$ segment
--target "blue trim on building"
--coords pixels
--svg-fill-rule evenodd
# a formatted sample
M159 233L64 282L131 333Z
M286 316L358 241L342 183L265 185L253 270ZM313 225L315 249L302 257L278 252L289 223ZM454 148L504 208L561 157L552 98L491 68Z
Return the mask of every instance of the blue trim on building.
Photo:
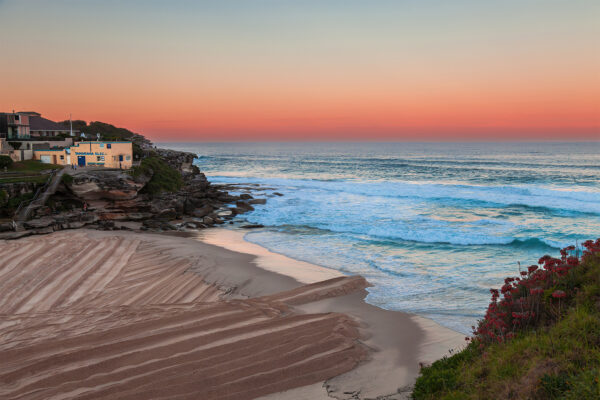
M35 152L48 151L64 151L67 149L40 149L36 150L32 150Z

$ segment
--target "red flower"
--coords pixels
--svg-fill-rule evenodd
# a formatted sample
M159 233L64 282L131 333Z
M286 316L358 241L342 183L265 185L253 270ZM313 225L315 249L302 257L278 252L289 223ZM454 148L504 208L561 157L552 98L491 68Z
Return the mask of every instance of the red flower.
M539 287L534 288L530 289L530 293L531 295L535 295L543 293L543 289Z
M566 293L564 291L560 290L557 290L552 293L552 297L557 298L562 298L566 297Z
M532 273L538 269L538 266L534 265L530 265L532 266L528 267L528 272L531 273Z

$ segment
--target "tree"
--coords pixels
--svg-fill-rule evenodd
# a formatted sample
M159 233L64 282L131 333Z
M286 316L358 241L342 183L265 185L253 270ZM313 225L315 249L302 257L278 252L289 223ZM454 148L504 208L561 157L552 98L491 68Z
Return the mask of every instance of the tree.
M12 166L13 162L13 161L9 156L1 155L0 156L0 168L9 168Z

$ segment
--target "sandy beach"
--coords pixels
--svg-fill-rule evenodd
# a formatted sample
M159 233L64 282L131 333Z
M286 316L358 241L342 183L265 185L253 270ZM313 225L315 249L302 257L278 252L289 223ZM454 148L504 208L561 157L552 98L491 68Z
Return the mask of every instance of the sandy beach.
M0 398L21 399L321 399L406 398L422 363L429 363L464 343L462 335L414 315L380 309L363 302L369 282L358 276L344 276L337 271L290 259L243 240L243 232L214 228L189 236L125 232L104 232L89 230L65 231L0 243L0 360Z

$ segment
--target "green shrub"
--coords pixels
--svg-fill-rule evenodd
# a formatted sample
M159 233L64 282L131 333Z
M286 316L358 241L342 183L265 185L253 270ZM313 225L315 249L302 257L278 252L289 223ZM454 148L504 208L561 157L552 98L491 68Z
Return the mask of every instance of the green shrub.
M15 150L19 150L22 144L22 142L8 141L9 145Z
M73 177L70 175L65 173L65 174L62 175L61 180L65 185L71 185L73 181Z
M145 175L151 176L150 180L143 189L143 192L151 194L156 194L162 192L174 192L180 189L183 184L183 180L179 171L171 167L158 157L154 156L142 160L140 166L133 169L131 173L134 177Z
M587 250L577 263L572 260L572 266L567 273L555 275L555 287L565 291L567 295L561 298L561 313L558 312L558 299L553 297L554 288L550 289L547 301L554 306L555 315L531 323L528 328L519 330L508 340L497 342L474 339L465 349L451 357L446 357L422 369L413 391L413 399L482 399L486 398L537 399L600 399L600 241L583 243Z
M132 147L133 155L134 159L137 160L142 159L144 155L144 151L142 149L138 144L134 143L132 143Z
M9 156L1 155L0 156L0 168L9 168L12 166L13 162L13 161Z
M552 375L546 374L540 379L540 385L544 393L548 399L557 399L561 398L566 391L569 390L568 376L564 373L556 375Z

